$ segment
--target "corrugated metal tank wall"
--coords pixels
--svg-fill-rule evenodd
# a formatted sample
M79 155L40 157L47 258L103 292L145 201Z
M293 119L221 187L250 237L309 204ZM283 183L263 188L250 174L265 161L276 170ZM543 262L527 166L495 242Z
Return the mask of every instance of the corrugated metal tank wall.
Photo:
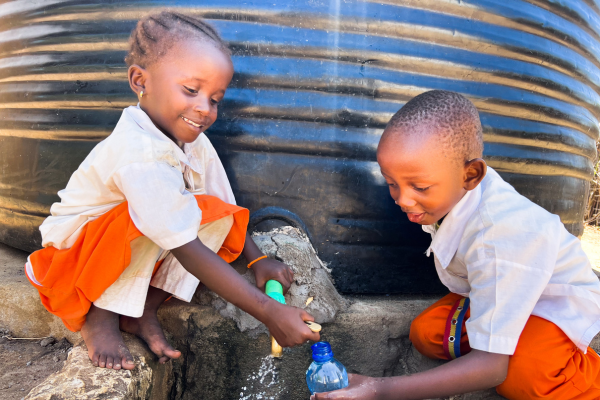
M137 101L128 88L124 61L128 34L139 17L158 6L175 6L184 12L210 19L232 47L236 73L216 124L207 132L224 161L239 202L252 210L255 221L272 218L287 220L306 229L323 260L329 263L340 291L360 293L431 292L440 290L431 260L422 255L430 240L394 206L374 159L377 142L387 120L405 101L426 90L440 88L461 92L471 98L482 114L486 160L523 194L560 217L573 234L582 233L582 219L598 134L600 72L600 3L596 0L499 1L413 0L359 1L348 0L264 1L218 0L167 2L46 0L2 2L0 11L0 241L28 250L40 245L37 229L71 174L96 143L111 132L123 108Z

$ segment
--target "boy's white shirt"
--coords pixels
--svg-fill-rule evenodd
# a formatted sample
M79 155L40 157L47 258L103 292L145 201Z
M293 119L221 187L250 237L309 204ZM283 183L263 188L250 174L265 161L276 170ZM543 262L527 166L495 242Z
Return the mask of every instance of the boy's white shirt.
M123 202L128 201L129 212L136 227L147 237L163 249L168 250L184 245L197 237L202 216L194 196L199 193L215 196L228 203L235 204L235 198L222 164L208 137L203 133L192 143L184 145L184 151L162 133L138 105L126 108L112 133L94 148L71 177L65 189L58 192L62 202L51 205L51 215L40 226L43 247L53 246L59 249L71 248L85 225Z
M471 348L488 352L512 355L515 350L519 337L530 315L538 316L554 323L585 353L590 342L600 330L600 284L578 239L566 231L558 216L550 213L519 194L489 166L487 175L475 189L467 193L445 218L437 231L433 225L423 226L423 230L431 234L433 240L426 254L434 253L435 266L441 281L453 292L470 298L471 313L466 325Z

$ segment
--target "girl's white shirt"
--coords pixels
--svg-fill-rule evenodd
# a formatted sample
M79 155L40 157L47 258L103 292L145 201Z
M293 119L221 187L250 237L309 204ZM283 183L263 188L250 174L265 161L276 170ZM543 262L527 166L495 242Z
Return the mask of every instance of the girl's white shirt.
M74 244L85 225L127 200L130 215L137 228L147 237L162 248L168 250L184 245L197 237L202 215L194 196L198 194L212 195L230 204L235 204L235 198L223 166L214 148L205 134L201 133L193 143L185 144L183 150L158 129L139 105L125 108L113 132L94 148L71 177L65 189L58 192L61 202L52 204L51 215L40 226L43 247L53 246L59 249L69 248Z
M550 213L521 195L489 166L487 174L479 186L466 194L444 219L438 230L432 225L422 226L424 230L432 235L433 240L426 254L433 252L436 269L441 280L451 292L470 298L470 317L466 325L471 348L488 352L512 355L525 325L532 314L554 323L585 353L590 342L600 330L600 283L593 271L579 240L568 232L558 216Z

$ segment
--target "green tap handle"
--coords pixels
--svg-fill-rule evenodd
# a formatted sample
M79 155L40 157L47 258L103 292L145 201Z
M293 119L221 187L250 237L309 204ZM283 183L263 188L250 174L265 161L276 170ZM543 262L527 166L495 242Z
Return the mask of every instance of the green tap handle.
M270 297L279 302L286 305L285 298L283 295L283 288L281 284L277 281L273 280L269 280L266 284L265 289L265 293Z
M283 288L281 284L277 281L273 280L268 280L265 287L265 292L268 296L281 303L285 305L285 298L283 295ZM272 356L277 358L281 358L283 354L283 349L277 342L273 336L271 336L271 352Z

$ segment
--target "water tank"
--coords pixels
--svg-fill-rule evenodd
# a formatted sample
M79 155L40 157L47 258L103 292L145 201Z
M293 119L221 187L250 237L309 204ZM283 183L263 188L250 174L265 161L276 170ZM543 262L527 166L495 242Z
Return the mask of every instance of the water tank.
M468 96L480 110L484 131L486 161L524 195L559 216L572 233L580 235L589 179L593 173L600 104L600 4L593 0L499 0L388 0L378 1L334 0L242 1L238 0L132 1L17 0L0 3L0 241L29 251L40 247L39 226L71 174L92 148L111 132L123 108L137 102L126 82L125 56L128 35L139 18L154 9L166 6L209 19L231 45L236 73L222 105L218 121L207 133L222 157L239 203L251 209L253 227L275 222L296 225L307 233L323 261L332 268L337 287L344 293L428 293L441 291L432 263L423 253L431 240L394 205L375 160L376 144L387 121L409 98L429 89L449 89Z

